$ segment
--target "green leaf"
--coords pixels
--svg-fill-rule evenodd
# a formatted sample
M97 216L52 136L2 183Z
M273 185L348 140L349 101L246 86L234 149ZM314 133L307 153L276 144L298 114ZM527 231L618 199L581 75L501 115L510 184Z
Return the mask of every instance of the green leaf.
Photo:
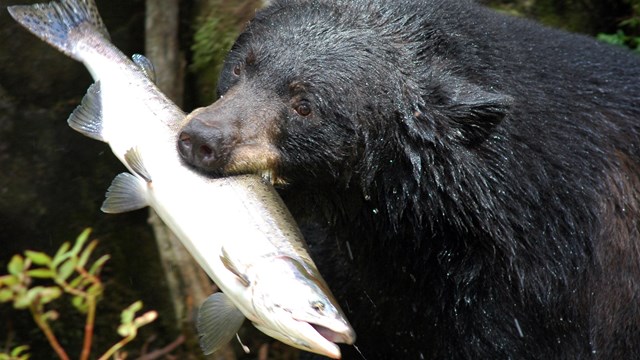
M89 244L82 252L79 259L78 264L79 267L84 267L88 260L91 254L96 247L99 241L95 240L90 243Z
M627 38L625 34L622 30L618 30L615 34L611 34L601 33L597 35L597 39L604 42L615 45L624 45Z
M105 263L110 259L110 255L104 255L98 259L91 267L88 272L92 275L98 275Z
M74 245L70 252L73 256L76 256L84 245L88 239L89 235L91 232L91 228L87 228L78 236Z
M101 295L103 291L103 287L101 283L94 283L87 289L87 293L92 296L97 297Z
M62 294L62 290L60 288L56 287L47 287L42 290L40 295L41 297L41 302L44 304L48 303L59 298Z
M87 279L83 276L81 275L77 275L73 280L69 282L69 286L73 288L78 289L84 287L85 284L82 282Z
M128 307L122 311L121 316L121 323L124 324L128 324L132 323L134 319L135 313L136 312L142 309L143 305L142 301L136 301Z
M49 269L43 268L38 268L40 269L35 269L27 271L27 275L34 278L39 278L43 279L54 278L55 276L55 272Z
M50 256L45 253L27 250L25 252L25 256L31 260L34 264L39 265L47 266L50 265L52 260Z
M21 355L21 353L22 353L29 350L29 346L25 345L24 345L14 348L11 352L11 356L17 357Z
M86 300L84 297L80 296L74 296L71 301L73 306L78 310L83 313L87 313L87 305Z
M59 318L59 314L57 311L53 310L48 310L50 311L45 312L42 316L43 321L54 321L58 319Z
M46 293L46 288L42 286L38 286L31 288L26 291L26 296L28 300L29 303L33 303L39 299L42 301L43 295L47 294Z
M128 324L123 324L118 327L117 331L120 336L124 337L128 337L131 335L135 335L136 331L136 328L130 323L126 323Z
M26 292L21 294L17 294L14 298L14 303L13 305L15 309L24 309L28 308L31 304L31 302L29 296L28 297Z
M0 277L0 286L6 286L10 287L16 285L19 281L18 277L14 275L6 275Z
M72 258L70 258L60 265L56 279L57 280L63 282L67 280L72 274L74 272L77 261L76 259Z
M14 255L10 261L8 265L8 270L10 274L18 276L19 275L23 272L24 268L24 260L22 256L18 255Z
M61 245L61 246L56 253L53 258L52 265L52 267L56 267L70 256L67 252L70 247L70 242L66 242Z
M7 288L3 288L5 289L0 289L0 303L7 302L13 300L14 296L14 294L12 290Z

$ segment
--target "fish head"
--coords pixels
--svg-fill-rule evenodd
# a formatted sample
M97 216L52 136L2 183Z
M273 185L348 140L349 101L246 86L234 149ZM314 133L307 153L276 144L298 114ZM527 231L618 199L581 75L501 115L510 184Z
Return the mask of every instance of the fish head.
M336 343L354 344L355 338L355 333L337 302L320 276L315 269L305 266L300 262L290 257L282 256L269 261L267 266L261 266L256 273L253 291L253 307L257 320L253 322L258 329L270 336L292 346L333 358L340 358L340 350Z

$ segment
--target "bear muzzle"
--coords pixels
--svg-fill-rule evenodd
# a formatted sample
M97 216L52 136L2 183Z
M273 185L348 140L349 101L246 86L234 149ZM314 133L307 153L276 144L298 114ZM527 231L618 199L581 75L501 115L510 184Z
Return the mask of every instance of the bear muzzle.
M229 142L231 136L224 130L225 125L215 126L204 122L197 118L194 118L186 124L180 133L178 139L178 150L181 157L188 163L206 172L218 172L222 170L228 161L230 150Z

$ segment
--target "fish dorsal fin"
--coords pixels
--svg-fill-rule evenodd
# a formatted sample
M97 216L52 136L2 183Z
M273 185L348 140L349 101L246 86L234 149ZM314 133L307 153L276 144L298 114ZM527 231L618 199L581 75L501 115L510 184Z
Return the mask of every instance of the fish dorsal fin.
M131 56L133 61L148 78L155 83L156 77L155 69L152 62L146 57L140 54L135 54Z
M124 157L126 162L133 171L141 177L148 183L152 182L151 176L144 165L144 163L140 154L140 150L137 148L131 148L126 152Z
M239 281L246 287L250 286L250 282L246 275L240 271L231 259L231 258L223 246L221 250L222 252L220 258L224 266L230 271L237 276Z
M31 5L18 5L8 7L8 11L15 20L35 35L75 59L81 61L74 49L74 42L71 35L78 31L99 33L109 41L109 34L99 14L94 0L64 0L62 1Z
M212 354L230 341L240 328L245 318L241 311L221 292L217 292L208 297L200 307L197 319L197 330L199 335L201 348L205 355Z
M84 135L93 139L105 142L105 140L103 136L101 96L100 83L96 82L89 87L86 94L83 98L81 104L72 112L67 121L70 127Z
M146 184L140 179L129 173L121 173L115 177L107 191L105 200L102 205L101 210L106 213L119 213L131 211L143 208L149 205L146 196Z

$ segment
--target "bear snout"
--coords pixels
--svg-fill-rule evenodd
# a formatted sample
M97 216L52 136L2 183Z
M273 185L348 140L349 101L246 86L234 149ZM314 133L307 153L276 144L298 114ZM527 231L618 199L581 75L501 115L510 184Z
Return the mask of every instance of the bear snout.
M178 143L178 150L181 157L188 163L202 170L209 172L215 172L221 170L228 161L229 153L229 147L225 145L227 137L226 131L222 128L210 125L196 118L188 122L179 134Z

